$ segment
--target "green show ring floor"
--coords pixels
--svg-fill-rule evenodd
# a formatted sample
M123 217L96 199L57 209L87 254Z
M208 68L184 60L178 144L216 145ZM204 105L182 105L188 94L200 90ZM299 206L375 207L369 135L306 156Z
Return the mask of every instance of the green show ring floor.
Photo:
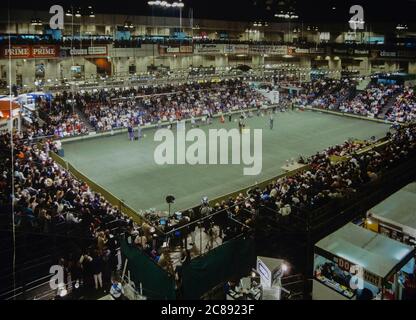
M383 137L390 126L385 124L315 112L290 111L285 113L279 113L274 116L274 130L269 130L269 116L255 117L247 120L247 126L251 129L263 129L263 154L262 173L257 176L243 176L244 164L236 165L157 165L154 160L154 151L159 142L153 141L155 129L143 130L146 137L138 141L129 141L126 133L105 137L82 140L64 144L65 159L91 179L125 202L136 211L152 208L167 210L166 195L173 194L177 199L172 207L173 211L187 209L199 204L202 197L207 196L211 199L233 192L253 184L276 176L282 173L282 167L288 159L296 158L300 155L309 156L330 146L341 143L349 138L360 139L367 139L372 136ZM216 128L238 128L235 115L231 124L226 116L226 124L221 124L216 118L211 126L200 127L205 131Z

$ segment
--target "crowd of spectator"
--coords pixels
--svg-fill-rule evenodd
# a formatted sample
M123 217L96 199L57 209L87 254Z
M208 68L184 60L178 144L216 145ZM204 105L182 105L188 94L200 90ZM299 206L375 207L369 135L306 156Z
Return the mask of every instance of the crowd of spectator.
M337 109L340 103L351 95L351 91L355 90L356 82L348 79L339 80L331 79L317 79L310 82L304 83L301 86L303 90L296 99L297 104L303 106L309 105L313 107L333 110Z
M349 156L369 146L374 143L373 138L372 140L356 141L351 140L346 141L342 144L337 145L329 147L321 152L318 152L310 157L305 159L305 158L301 156L298 162L304 164L309 164L314 167L319 165L328 164L333 158L336 162L337 159Z
M360 190L366 184L379 178L383 172L396 166L409 157L415 155L416 149L416 124L401 128L390 136L392 143L380 150L371 150L362 154L353 153L348 156L346 161L335 162L331 163L330 159L331 151L320 154L312 158L311 166L291 176L281 178L271 183L266 187L253 189L247 199L241 194L235 201L245 199L244 210L241 215L238 207L234 209L234 214L248 224L255 224L256 219L265 214L273 220L282 222L290 220L293 215L305 218L304 213L312 211L321 207L334 199L341 199ZM348 144L347 150L353 151L357 148Z
M318 79L301 85L303 91L293 100L300 106L309 106L324 109L333 110L365 116L374 117L382 117L387 120L401 123L413 121L416 117L416 101L413 88L397 85L371 84L366 90L357 92L357 82L355 81L346 79L342 80ZM391 98L398 95L394 104L388 110L385 110Z
M78 244L75 249L63 258L62 262L70 273L72 285L83 283L85 287L103 289L103 274L105 274L104 283L108 285L112 273L120 268L118 236L132 221L120 212L120 210L109 203L99 194L92 191L87 184L76 179L67 171L55 163L49 155L49 149L55 149L55 143L51 141L44 144L43 148L39 148L36 144L27 143L22 133L14 135L13 160L13 172L11 154L10 133L0 135L0 146L2 161L1 165L2 175L0 182L2 207L6 207L7 202L13 201L15 228L20 231L37 232L48 234L57 234L68 236L68 239L78 239L71 242ZM8 198L12 192L11 182L14 178L14 198Z
M67 101L72 101L83 110L96 130L108 130L134 124L155 123L248 108L261 105L265 99L247 85L238 80L215 83L195 83L176 86L169 85L122 90L104 90L72 96L64 92L49 103L39 101L39 111L43 124L35 123L22 133L16 133L13 140L13 163L10 154L12 147L10 133L0 134L0 155L1 159L0 200L2 204L13 201L15 226L21 230L38 231L44 233L58 232L63 229L82 240L78 250L69 254L62 262L71 276L72 281L78 281L97 289L103 288L103 274L107 283L113 271L120 269L118 236L125 233L134 236L134 244L165 269L173 273L169 252L161 238L154 237L158 233L155 228L147 223L137 225L103 197L90 189L87 183L78 180L63 168L57 165L49 155L50 150L57 151L57 142L47 141L40 147L30 141L35 137L52 135L62 137L85 133L88 129ZM263 208L277 221L289 219L293 215L300 215L307 210L314 210L334 199L339 199L356 192L366 183L376 180L384 171L397 165L416 152L416 124L398 128L389 138L393 142L383 149L356 154L361 149L369 145L374 141L353 142L349 141L326 149L302 161L310 167L291 176L278 179L264 188L254 188L246 195L242 194L216 204L209 213L222 212L236 216L246 225L253 227ZM378 114L390 96L399 90L399 86L389 87L371 87L353 100L355 106L361 103L364 107L355 107L351 111L360 113L369 112ZM406 88L388 114L389 119L408 121L414 119L414 90ZM304 99L309 102L323 94L336 95L344 89L348 90L350 83L332 82L326 83L310 83ZM238 232L225 223L224 215L218 215L215 222L227 238ZM196 218L192 212L183 215L180 222L185 225ZM181 254L181 261L189 261L190 253L185 249ZM347 157L347 161L331 162L333 156ZM15 181L13 198L8 196L12 194L11 179ZM206 231L212 229L209 225L204 227Z
M31 116L32 120L31 123L26 123L25 134L29 140L36 138L53 137L51 136L62 138L84 134L88 133L89 130L86 124L80 117L78 113L74 110L74 106L71 102L71 98L65 91L62 95L58 95L51 101L46 101L39 98L36 102L37 109L36 112L36 116Z
M413 88L406 87L400 95L398 95L394 104L386 113L386 119L395 122L408 122L416 120L416 96Z
M356 114L364 116L371 116L375 117L379 115L388 102L390 98L401 90L401 86L397 85L389 85L377 84L379 85L374 85L361 92L358 93L354 99L345 101L340 105L339 109L343 112Z
M90 123L97 131L106 131L118 128L125 128L131 125L144 125L175 121L199 116L211 117L218 113L258 107L266 102L266 98L246 84L239 80L204 83L206 84L193 83L171 88L171 86L163 87L162 91L166 89L171 90L169 94L165 94L137 97L137 92L126 92L130 99L119 99L127 96L125 91L118 93L114 91L109 94L105 91L101 91L92 97L80 99L84 112Z

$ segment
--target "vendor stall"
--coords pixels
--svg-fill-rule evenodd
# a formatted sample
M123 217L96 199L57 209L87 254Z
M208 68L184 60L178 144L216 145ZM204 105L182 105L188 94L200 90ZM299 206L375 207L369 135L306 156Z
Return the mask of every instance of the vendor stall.
M21 109L19 104L15 100L14 98L6 97L0 99L0 131L21 131L21 120L20 113Z
M368 211L366 220L365 221L365 227L370 230L383 234L395 240L411 245L416 246L416 183L411 183L382 202Z
M400 300L404 298L404 283L407 276L413 277L414 269L414 248L350 223L315 244L313 291L312 296L314 300L368 300L373 299Z

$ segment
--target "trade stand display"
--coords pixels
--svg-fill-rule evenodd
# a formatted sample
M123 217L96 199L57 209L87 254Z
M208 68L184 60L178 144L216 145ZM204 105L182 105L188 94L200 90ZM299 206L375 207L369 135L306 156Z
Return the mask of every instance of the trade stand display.
M312 296L314 300L369 300L373 299L396 300L405 299L406 290L404 284L409 275L413 278L415 261L414 256L415 248L409 246L350 223L315 244L313 291Z
M370 230L383 234L391 238L409 245L416 246L416 218L415 214L416 210L416 183L411 183L379 204L368 211L365 223L365 227Z
M21 131L21 109L15 98L11 98L8 96L4 96L6 97L0 98L0 131Z

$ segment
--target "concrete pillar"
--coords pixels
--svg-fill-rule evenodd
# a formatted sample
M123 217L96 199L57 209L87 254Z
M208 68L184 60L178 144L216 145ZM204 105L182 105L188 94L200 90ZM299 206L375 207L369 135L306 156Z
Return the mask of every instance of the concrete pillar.
M394 61L385 61L385 71L388 72L393 72L397 71L398 67L399 68L398 64Z
M22 76L22 83L23 85L32 86L34 85L35 77L35 70L36 60L34 59L25 59L19 60L21 59L17 60L16 60L15 64L16 64L14 80L12 81L16 81L16 79L17 75L21 74Z
M361 61L359 65L358 70L360 75L366 76L370 74L370 66L369 58L365 57L366 58L361 58L360 57Z
M11 78L12 84L16 84L16 72L17 68L16 65L16 61L13 61L12 59L11 66L11 70L9 70L9 64L7 64L6 70L6 76L7 82L9 82ZM10 71L10 75L9 73Z
M216 56L215 57L215 67L224 67L228 66L228 56L222 55L218 55Z
M408 65L408 72L411 74L416 74L416 62L409 62Z
M46 61L45 66L45 79L50 79L53 81L58 78L59 80L59 75L58 60L54 59L50 59Z
M97 66L93 63L83 58L84 68L84 74L86 79L93 78L95 78L97 74Z
M300 57L300 61L299 65L301 69L302 77L302 81L304 81L309 82L310 80L311 60L311 58L309 57Z
M328 60L328 61L329 77L335 79L340 79L341 71L342 69L341 64L341 60L339 59L335 60L332 56L330 60Z
M263 55L256 55L252 56L252 66L255 67L263 66L264 64L265 59Z

